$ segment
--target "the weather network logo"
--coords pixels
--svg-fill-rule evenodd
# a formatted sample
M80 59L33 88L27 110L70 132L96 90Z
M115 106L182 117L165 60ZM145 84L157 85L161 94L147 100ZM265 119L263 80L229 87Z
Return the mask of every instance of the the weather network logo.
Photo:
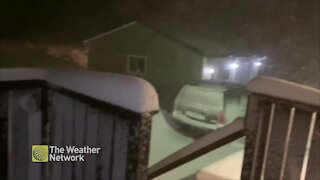
M33 145L32 148L32 162L48 162L49 150L48 146L46 145Z
M85 155L89 154L99 154L101 149L100 147L95 147L85 146L81 147L71 146L65 146L61 147L50 145L32 145L32 162L63 162L67 161L72 162L81 161L81 162L85 161Z

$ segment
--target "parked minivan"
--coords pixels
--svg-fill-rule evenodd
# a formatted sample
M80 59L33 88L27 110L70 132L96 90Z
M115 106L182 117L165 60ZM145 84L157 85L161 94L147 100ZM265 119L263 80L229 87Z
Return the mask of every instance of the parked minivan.
M173 118L175 120L182 124L204 130L214 130L234 121L235 119L244 117L246 112L247 99L247 95L244 86L239 85L231 83L223 82L215 82L207 81L197 83L187 84L181 89L176 98L174 103Z

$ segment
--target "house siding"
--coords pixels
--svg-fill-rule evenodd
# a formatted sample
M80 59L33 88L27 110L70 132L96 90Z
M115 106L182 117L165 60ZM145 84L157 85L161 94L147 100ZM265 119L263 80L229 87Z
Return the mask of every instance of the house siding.
M201 79L202 71L202 61L203 55L180 43L167 38L144 26L139 24L135 24L110 34L88 42L87 46L89 47L89 68L94 70L133 75L144 78L154 86L158 92L161 106L168 110L172 109L173 102L175 97L183 85L191 81ZM146 56L146 71L144 75L131 74L127 72L127 55L133 55Z

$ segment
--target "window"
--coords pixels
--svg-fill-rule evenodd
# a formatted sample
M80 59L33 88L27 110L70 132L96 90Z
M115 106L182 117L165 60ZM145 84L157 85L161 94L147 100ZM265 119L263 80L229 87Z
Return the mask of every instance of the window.
M230 79L230 70L226 69L221 69L218 73L218 75L217 80L224 81L229 81Z
M132 74L136 74L143 75L146 73L146 59L148 59L144 56L132 55L128 55L127 62L127 72Z

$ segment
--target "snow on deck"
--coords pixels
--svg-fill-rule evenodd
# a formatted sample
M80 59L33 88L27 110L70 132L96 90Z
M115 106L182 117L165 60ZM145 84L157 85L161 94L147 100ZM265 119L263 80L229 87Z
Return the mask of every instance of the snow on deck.
M158 96L155 90L151 84L144 80L139 78L130 76L99 72L95 72L86 70L64 70L48 69L26 68L17 68L13 69L0 69L0 81L10 81L33 80L42 80L46 81L50 84L67 89L68 90L85 95L101 101L121 107L139 113L157 111L159 108Z
M301 103L320 107L320 90L318 89L299 84L279 79L268 77L260 76L262 77L253 78L255 79L251 80L247 87L247 90L254 93L261 94L278 98L284 99Z

